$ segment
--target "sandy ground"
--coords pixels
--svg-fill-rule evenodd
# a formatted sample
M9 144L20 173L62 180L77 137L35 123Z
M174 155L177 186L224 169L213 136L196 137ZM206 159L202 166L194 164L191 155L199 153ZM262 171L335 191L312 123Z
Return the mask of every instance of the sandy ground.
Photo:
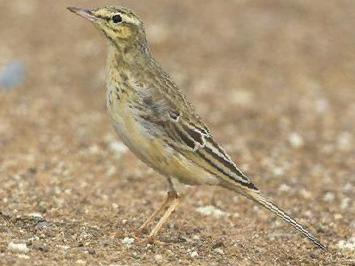
M26 82L12 90L0 90L0 265L9 265L290 265L355 265L355 260L355 153L354 125L355 117L355 2L351 0L325 1L321 0L305 1L262 0L248 1L98 1L0 0L0 69L13 60L21 60L27 68ZM165 197L166 180L150 170L126 150L114 133L105 110L104 71L106 48L104 38L88 23L64 10L69 5L94 7L109 4L123 4L133 9L144 19L153 53L191 99L217 139L263 191L315 232L330 249L329 253L322 253L281 221L242 197L220 188L202 187L193 190L162 230L157 243L150 245L144 242L144 238L135 238L134 231Z

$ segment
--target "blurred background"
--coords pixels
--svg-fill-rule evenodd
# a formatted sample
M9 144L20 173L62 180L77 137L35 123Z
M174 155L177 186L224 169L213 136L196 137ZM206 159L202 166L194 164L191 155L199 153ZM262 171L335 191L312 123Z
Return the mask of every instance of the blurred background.
M353 263L355 248L354 196L355 176L354 130L355 112L355 2L351 0L325 1L288 0L172 1L98 1L0 0L0 264L27 263L47 264L53 262L87 264L93 263L182 264L247 264ZM145 22L148 41L156 58L189 97L216 137L246 173L277 203L310 227L332 249L332 254L322 255L286 225L243 198L219 188L200 188L193 190L161 233L162 245L146 246L133 237L133 232L162 200L166 189L165 179L159 176L136 159L115 136L105 109L104 69L106 54L106 40L91 24L67 11L66 6L99 7L104 5L121 5L133 9ZM27 249L17 250L22 243Z

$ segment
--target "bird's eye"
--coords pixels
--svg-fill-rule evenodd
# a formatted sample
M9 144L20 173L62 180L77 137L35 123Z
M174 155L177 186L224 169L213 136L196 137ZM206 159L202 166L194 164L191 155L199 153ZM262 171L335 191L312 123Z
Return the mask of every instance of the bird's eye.
M112 21L117 24L118 23L122 22L122 17L119 15L115 15L112 17Z

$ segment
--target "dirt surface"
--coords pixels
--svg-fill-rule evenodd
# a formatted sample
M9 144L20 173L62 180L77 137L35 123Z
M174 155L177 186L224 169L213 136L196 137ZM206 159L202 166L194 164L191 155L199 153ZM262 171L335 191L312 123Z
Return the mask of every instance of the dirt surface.
M26 82L14 89L0 91L0 265L312 265L355 265L355 239L355 153L354 125L355 117L355 0L252 1L98 1L0 0L0 69L13 60L21 60L27 68ZM281 221L242 197L221 188L207 187L194 188L162 230L155 245L146 244L144 237L136 238L134 232L165 197L166 180L149 169L124 147L113 131L105 107L104 72L106 49L104 38L89 23L64 10L68 5L92 7L118 3L133 9L143 18L154 55L189 97L218 140L261 189L282 207L308 226L330 249L330 253L323 253Z

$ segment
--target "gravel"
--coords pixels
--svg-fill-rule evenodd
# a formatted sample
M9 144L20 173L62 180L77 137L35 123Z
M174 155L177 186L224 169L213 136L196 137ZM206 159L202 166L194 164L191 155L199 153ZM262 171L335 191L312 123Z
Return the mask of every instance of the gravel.
M152 52L188 96L213 133L214 137L261 190L276 203L303 223L330 248L328 253L322 252L304 239L289 226L242 196L222 188L205 186L192 188L168 221L153 244L146 245L147 235L131 238L135 231L164 199L167 187L166 180L139 161L116 137L105 108L104 71L106 48L103 36L89 23L68 12L66 6L75 5L93 7L106 5L108 1L51 1L1 1L0 18L0 76L9 78L5 67L18 61L25 71L10 70L11 87L0 90L0 265L156 265L324 265L354 265L355 127L355 77L354 72L355 56L355 2L346 0L330 1L317 0L309 1L262 0L246 1L161 1L144 1L134 0L110 1L134 9L145 22L149 41L153 39Z

